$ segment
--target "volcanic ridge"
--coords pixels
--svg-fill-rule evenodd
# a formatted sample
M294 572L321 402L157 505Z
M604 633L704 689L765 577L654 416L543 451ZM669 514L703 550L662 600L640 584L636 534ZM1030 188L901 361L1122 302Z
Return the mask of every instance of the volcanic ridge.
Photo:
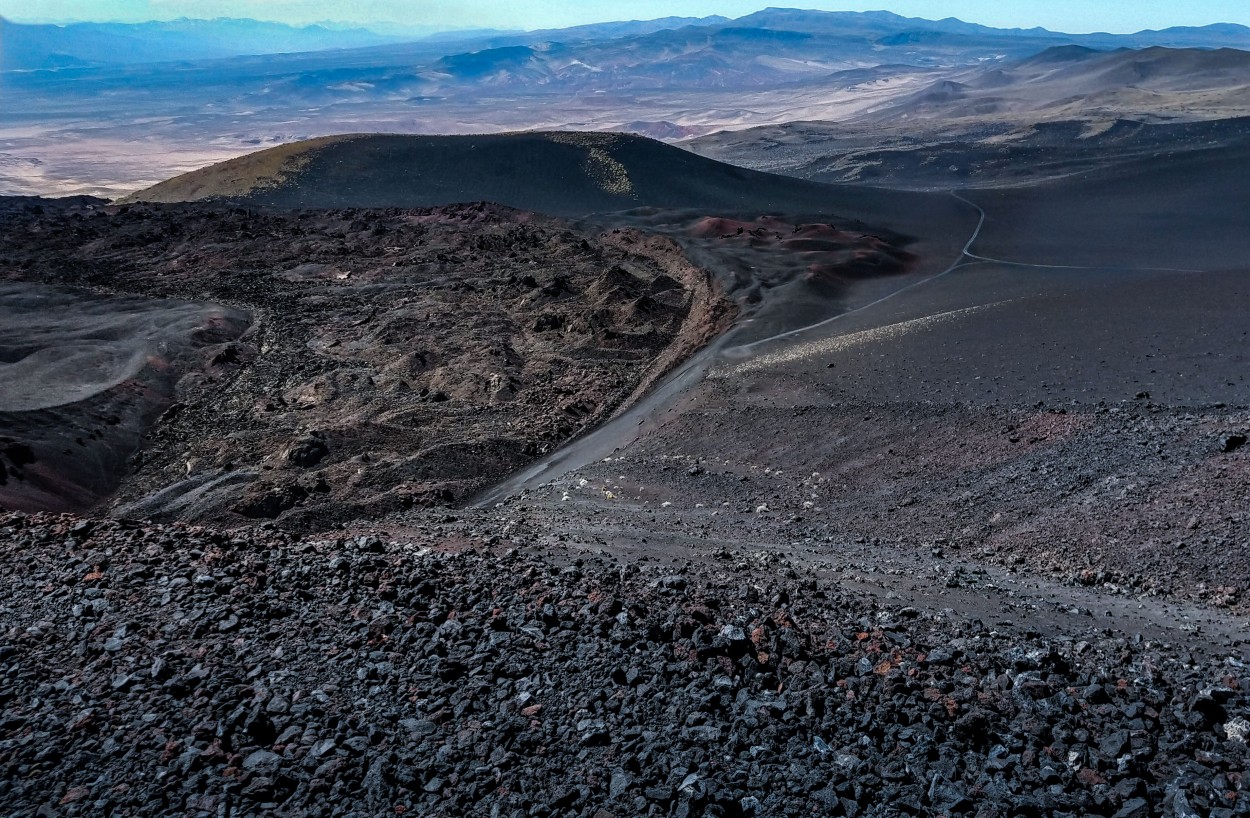
M113 202L14 199L0 207L0 801L17 815L1112 816L1250 815L1250 398L1246 396L1245 184L1223 163L1241 149L1237 133L1209 149L1157 151L1214 127L1046 125L1014 150L1048 148L1078 153L1090 173L1048 173L1046 183L947 187L940 172L921 191L829 183L826 157L787 153L813 180L741 169L635 135L563 133L423 137L346 134L252 153ZM910 101L916 114L976 95L965 77ZM991 170L1000 132L953 140ZM1102 56L1047 52L1033 68L1054 73ZM1115 161L1098 162L1075 139L1128 145ZM910 167L933 164L908 156L880 177L905 189ZM763 163L760 133L723 142Z

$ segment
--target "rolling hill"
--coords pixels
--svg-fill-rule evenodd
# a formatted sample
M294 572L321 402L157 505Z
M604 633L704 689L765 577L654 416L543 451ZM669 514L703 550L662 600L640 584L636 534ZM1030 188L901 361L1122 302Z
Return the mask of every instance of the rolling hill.
M577 216L642 208L694 208L753 211L819 212L831 207L833 189L825 185L752 171L713 161L651 139L626 134L537 132L475 136L351 135L312 140L263 151L180 176L129 196L125 201L172 202L218 199L281 207L417 207L483 200L558 216Z
M1075 117L1096 118L1138 112L1168 118L1205 118L1245 111L1250 100L1250 52L1229 48L1209 49L1151 47L1137 50L1124 48L1108 51L1070 45L1053 47L1016 63L973 70L952 78L945 78L916 93L894 100L867 118L874 121L923 118L942 119L1012 117L1029 116L1044 119Z

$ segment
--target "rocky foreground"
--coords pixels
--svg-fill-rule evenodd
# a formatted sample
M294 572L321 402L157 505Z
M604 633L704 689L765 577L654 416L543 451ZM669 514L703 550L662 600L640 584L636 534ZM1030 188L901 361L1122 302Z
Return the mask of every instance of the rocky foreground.
M10 514L0 517L0 813L25 816L462 815L523 816L1021 815L1250 816L1246 785L1250 670L1235 659L1192 660L1187 653L1105 630L1087 638L1046 637L1022 628L992 628L958 614L879 604L758 551L724 552L703 563L517 548L504 530L438 527L308 540L270 528L233 532L186 526Z

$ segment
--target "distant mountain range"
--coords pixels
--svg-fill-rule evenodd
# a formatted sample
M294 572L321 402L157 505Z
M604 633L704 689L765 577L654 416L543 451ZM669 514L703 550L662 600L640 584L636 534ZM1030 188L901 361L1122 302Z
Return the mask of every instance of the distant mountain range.
M665 29L727 22L724 17L678 18L585 25L556 31L444 30L431 27L406 28L387 23L365 28L328 24L297 26L247 19L183 19L132 24L83 22L59 25L17 23L0 17L0 70L34 70L73 67L209 60L248 55L287 54L374 47L391 44L429 41L431 52L445 52L465 42L487 46L493 43L530 42L556 35L569 42L644 35Z
M1112 118L1134 110L1147 110L1171 97L1198 108L1250 111L1250 51L1231 49L1183 49L1156 47L1102 51L1081 46L1056 46L1024 60L950 75L915 93L892 101L866 118L882 121L933 118L949 121L964 118L986 122L1000 116L1042 115L1047 119L1107 116Z
M248 19L180 20L134 24L112 23L76 23L61 25L16 23L0 18L0 70L30 70L112 64L128 64L225 58L248 54L320 51L330 49L356 48L410 40L412 36L378 34L362 28L344 29L316 25L300 27Z
M888 12L830 12L770 8L733 20L718 16L699 18L673 17L647 21L614 22L532 32L468 31L421 36L417 32L317 25L302 27L246 19L182 20L134 24L76 23L65 25L18 24L0 18L0 70L10 71L219 59L245 55L292 54L348 49L354 52L343 61L378 67L448 58L442 68L463 66L471 77L520 82L554 82L567 67L584 62L586 71L617 82L623 66L654 79L706 84L714 74L722 85L736 78L763 82L790 74L816 73L827 68L880 64L883 53L890 52L890 61L916 65L937 65L966 60L971 49L979 56L1021 57L1053 45L1067 43L1099 48L1162 46L1250 48L1250 27L1230 24L1176 28L1125 35L1098 34L1072 35L1042 29L998 29L949 18L937 21L905 17Z
M1237 44L1250 49L1250 28L1227 25L1126 35L1065 35L1042 30L999 30L952 20L926 21L885 13L833 13L771 9L731 21L716 18L656 21L648 24L614 24L561 31L492 36L471 43L443 42L445 54L434 57L429 42L354 50L325 56L283 76L267 70L265 94L279 92L312 105L365 102L380 99L436 99L469 94L611 94L650 91L758 89L850 80L849 71L878 71L864 82L882 77L881 66L947 70L964 66L1006 65L1056 47L1081 48L1091 52L1159 46L1214 49Z
M872 128L952 121L1142 120L1146 122L1207 120L1250 113L1249 28L1230 24L1119 34L1072 35L1039 29L998 29L950 19L925 20L884 12L823 12L773 8L731 20L715 17L605 23L551 31L460 31L422 37L389 30L378 32L327 25L298 28L244 20L180 21L129 26L93 24L31 26L0 22L0 192L114 193L137 188L201 164L304 138L359 131L436 134L475 134L533 130L627 131L681 141L722 131L795 122L865 123Z

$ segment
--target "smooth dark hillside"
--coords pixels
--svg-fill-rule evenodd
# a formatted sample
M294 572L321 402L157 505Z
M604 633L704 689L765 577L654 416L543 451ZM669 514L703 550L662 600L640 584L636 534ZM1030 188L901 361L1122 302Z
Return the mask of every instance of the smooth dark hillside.
M1243 139L1217 146L1164 149L1122 163L1031 186L977 192L974 198L988 213L987 230L976 252L991 257L1035 264L1173 268L1179 270L1241 269L1250 257L1250 243L1245 230L1245 214L1250 211L1250 185L1237 170L1250 164L1250 141Z
M875 197L871 191L838 189L822 184L733 167L647 138L621 134L549 132L476 136L375 135L342 137L297 144L252 155L180 176L133 195L130 200L164 202L222 199L286 208L365 207L422 207L469 201L487 201L563 217L646 208L803 213L822 213Z

